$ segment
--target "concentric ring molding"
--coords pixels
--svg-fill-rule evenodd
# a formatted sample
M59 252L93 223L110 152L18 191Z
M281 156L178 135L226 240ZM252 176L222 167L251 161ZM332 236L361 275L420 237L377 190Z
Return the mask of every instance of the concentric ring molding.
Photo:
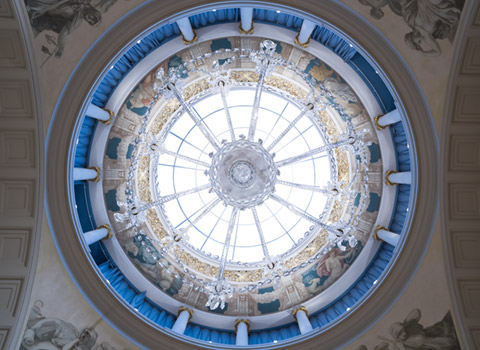
M54 121L49 132L47 175L48 209L57 246L70 273L88 300L117 329L142 346L154 349L161 342L165 347L194 348L199 346L179 341L180 336L172 337L164 335L142 317L123 310L131 307L123 301L114 297L92 266L93 262L74 232L82 232L72 209L73 197L69 183L73 153L65 154L64 149L73 149L75 137L81 121L76 120L76 116L82 114L85 108L83 104L91 88L115 58L115 53L121 50L125 42L129 42L163 18L206 2L186 2L169 4L148 3L129 14L108 31L84 57L69 81L56 108ZM432 149L432 141L437 143L430 115L421 91L409 70L382 36L350 10L337 3L329 2L298 1L296 5L300 11L299 16L315 20L313 14L335 25L367 51L376 53L375 60L394 84L389 87L396 100L408 101L408 105L400 106L407 115L418 117L404 122L412 153L417 155L412 160L412 168L416 169L411 194L410 215L405 223L404 229L411 232L404 243L405 247L394 259L396 266L401 265L401 269L393 268L376 289L369 292L373 297L366 299L356 310L321 333L313 333L306 337L283 342L281 346L290 345L302 338L302 349L323 347L330 348L339 347L361 333L385 312L394 302L406 286L418 265L428 243L437 207L435 174L437 169L438 146ZM245 2L227 2L233 6L246 5ZM220 344L209 344L210 348L223 348ZM281 344L258 346L264 348L277 347ZM283 8L281 1L274 7ZM262 8L273 4L261 4ZM417 204L416 198L423 198ZM249 2L253 6L259 3Z

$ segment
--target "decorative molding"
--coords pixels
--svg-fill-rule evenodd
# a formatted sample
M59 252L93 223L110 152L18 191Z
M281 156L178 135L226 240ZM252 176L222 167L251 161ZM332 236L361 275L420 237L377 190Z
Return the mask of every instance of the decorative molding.
M238 325L243 322L244 323L246 324L247 328L247 333L250 333L250 321L247 319L236 319L235 322L235 334L237 333L238 329Z
M21 291L22 279L0 279L0 313L7 312L13 317L15 316L17 304L19 300L19 295Z
M470 335L471 333L473 348L471 349L480 349L480 328L473 328L475 329L470 329Z
M189 45L197 41L198 41L198 37L195 31L193 31L194 36L191 40L187 40L184 36L185 35L181 34L182 39L185 45Z
M0 349L5 349L4 345L6 344L6 340L8 336L9 330L9 328L5 328L3 327L1 328L0 329Z
M8 0L0 0L0 17L3 18L13 18L13 13L10 5ZM1 340L0 343L0 348L2 347L1 344Z
M464 135L451 135L450 144L450 171L480 171L480 135L476 136Z
M476 87L462 86L457 86L455 94L455 109L453 115L453 122L456 123L466 122L469 123L480 123L480 88Z
M378 232L383 229L384 230L388 231L388 229L380 225L377 225L375 229L373 235L372 233L372 238L373 238L378 241L382 241L383 243L383 240L378 236Z
M453 61L445 99L441 143L442 164L440 168L441 186L441 211L443 243L447 279L452 303L452 315L455 321L457 334L463 349L480 349L480 274L478 273L480 265L480 256L478 252L480 248L480 159L474 159L480 155L479 132L480 112L480 34L478 27L480 23L480 2L465 2L461 22L457 31L455 49L457 53L453 57Z
M388 170L390 171L386 171L385 176L385 181L386 185L392 186L397 185L399 184L397 183L395 183L390 181L389 177L391 174L398 173L398 171Z
M195 311L184 306L181 306L178 311L177 314L177 319L178 317L183 311L187 311L189 313L189 317L188 322L190 322L192 317L193 317L194 312Z
M107 120L103 120L99 119L100 122L106 125L110 125L110 124L114 117L114 112L108 109L104 108L101 108L109 114L109 118Z
M33 130L0 130L0 166L5 167L35 167L34 137L34 133Z
M480 37L472 37L467 39L466 50L465 48L463 62L461 70L461 74L480 74Z
M35 185L33 180L0 180L0 198L1 202L0 211L0 217L33 217L35 193Z
M464 268L471 269L480 268L480 228L479 230L465 231L466 230L458 231L451 231L452 245L452 250L456 268Z
M0 68L16 68L25 67L25 59L23 51L21 44L23 41L18 30L14 29L2 29L0 32Z
M254 24L252 20L251 27L248 31L246 31L244 30L241 25L241 23L240 21L239 28L239 33L242 34L250 35L254 33Z
M471 318L480 318L480 280L459 280L458 283L459 290L462 297L461 299L463 303L463 309L466 317Z
M385 115L386 114L381 114L374 117L374 122L377 129L378 130L382 130L390 126L391 125L386 125L384 126L379 124L379 119Z
M297 319L296 314L300 311L306 312L305 313L308 319L309 315L307 309L306 310L305 306L301 306L292 310L292 314L296 321Z
M456 220L480 220L480 183L454 183L449 185L449 195L450 199L449 204L449 218Z
M31 234L31 229L0 229L0 271L7 266L18 265L26 267L28 262L29 237Z
M36 73L37 65L34 57L33 38L31 34L31 25L26 12L23 1L0 0L0 16L4 24L0 30L0 166L2 170L0 184L0 302L2 309L0 316L0 349L18 349L22 339L24 326L28 311L40 245L40 237L43 229L44 177L44 127L42 102Z
M105 225L102 225L96 228L96 229L105 228L107 231L107 236L105 236L102 240L110 239L111 238L114 236L109 225L107 224L103 224Z
M294 44L299 46L303 48L307 48L311 40L311 36L310 35L306 43L300 43L298 39L300 34L300 31L299 31L296 36L294 42Z
M30 87L29 82L25 80L0 80L0 120L3 120L7 118L32 118L33 114L32 109Z
M480 8L478 8L477 12L472 24L474 25L472 26L480 26Z
M101 176L101 171L99 167L95 166L89 166L91 167L87 167L87 169L91 169L96 171L96 177L92 179L88 179L87 181L94 182L98 182L100 180Z

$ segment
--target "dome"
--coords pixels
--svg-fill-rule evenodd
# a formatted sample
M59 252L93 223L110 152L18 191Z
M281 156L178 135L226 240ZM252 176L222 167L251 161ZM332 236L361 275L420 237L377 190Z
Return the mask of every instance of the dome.
M383 302L396 298L408 281L408 271L415 267L429 237L411 236L414 231L428 228L428 216L434 213L429 203L416 202L421 190L426 199L435 197L429 186L419 187L420 159L426 159L427 150L418 148L416 143L431 140L431 126L424 128L425 138L414 137L410 113L427 108L410 88L411 77L390 68L396 57L387 47L390 63L374 61L362 44L325 19L291 8L274 9L259 2L252 10L252 32L242 30L242 8L231 4L194 8L155 23L128 41L115 40L118 54L95 63L101 73L82 82L78 75L69 83L70 89L83 85L86 93L74 97L66 95L57 112L75 111L76 121L69 138L67 167L68 206L75 228L75 244L58 236L59 228L55 228L59 248L76 281L92 303L116 327L144 347L150 347L156 336L166 341L212 348L234 347L238 322L248 324L248 344L265 347L307 344L311 338L325 337L326 344L342 344L339 335L355 322L355 327L367 327L382 312ZM188 310L188 324L181 334L175 331L175 318ZM77 274L72 260L78 258L82 266L90 265L87 276ZM307 315L311 329L306 332L297 316L299 310ZM195 39L185 38L184 19L188 19ZM307 44L298 39L310 23L311 30ZM96 172L96 181L84 182L87 170ZM104 303L92 295L101 289ZM103 113L110 113L108 121L100 122ZM96 234L108 232L108 236L91 239ZM384 182L400 182L395 188ZM390 82L393 77L399 79L394 87ZM79 73L88 63L81 63Z

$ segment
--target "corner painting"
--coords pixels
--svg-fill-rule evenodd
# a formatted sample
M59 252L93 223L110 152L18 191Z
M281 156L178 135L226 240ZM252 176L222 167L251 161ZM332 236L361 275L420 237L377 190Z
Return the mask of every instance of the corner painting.
M390 336L377 336L380 341L374 348L369 348L365 345L361 345L355 350L412 350L416 349L420 350L424 349L453 350L461 350L457 337L452 317L449 310L442 319L429 326L424 326L419 322L422 316L420 309L416 308L407 314L403 322L395 322L390 326Z
M84 22L93 27L98 26L102 20L102 15L118 0L24 0L27 13L29 17L34 37L43 36L42 41L44 43L41 48L42 53L46 56L44 63L52 57L59 58L63 55L66 42L69 35Z
M19 350L50 350L71 349L94 350L118 350L108 342L97 342L99 335L95 329L98 324L103 321L101 318L89 327L84 328L80 330L71 323L63 319L44 314L43 309L44 304L42 300L37 300L32 307Z
M410 31L404 35L404 41L408 47L419 52L424 55L429 56L440 56L441 50L438 40L447 40L453 42L458 25L465 0L357 0L363 5L370 7L370 15L377 20L383 19L384 11L391 11L396 15L403 18L404 22L410 27Z

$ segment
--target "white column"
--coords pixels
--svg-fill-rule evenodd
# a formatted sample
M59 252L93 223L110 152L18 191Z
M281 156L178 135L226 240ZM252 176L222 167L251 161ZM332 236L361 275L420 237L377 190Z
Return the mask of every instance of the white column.
M183 36L184 40L185 43L188 44L194 41L195 37L195 33L194 32L190 21L188 17L186 17L181 19L176 22Z
M310 21L306 20L304 20L302 24L302 26L299 33L297 37L297 40L300 45L304 45L308 44L311 35L316 26L316 24Z
M393 184L391 185L398 184L411 184L411 172L387 172L386 176L387 184Z
M79 168L75 167L73 173L73 175L74 181L78 180L99 181L97 180L96 180L99 174L99 170L96 170L96 168Z
M375 123L376 123L378 129L382 129L387 127L397 122L401 121L400 111L397 109L394 110L384 115L377 116L375 119Z
M378 240L381 240L395 247L396 247L399 241L400 237L400 235L396 233L392 232L381 226L377 226L377 227L374 233L373 237Z
M309 320L305 307L301 307L294 310L293 309L293 314L297 321L301 334L304 334L313 330L313 328Z
M106 122L110 120L111 116L111 112L107 110L101 108L93 104L90 104L87 109L87 110L85 114L90 117L101 121Z
M108 225L103 225L96 229L91 231L86 232L85 231L83 235L87 245L90 245L100 240L111 237L111 233Z
M253 28L252 29L253 23L253 8L240 8L240 17L241 19L240 32L246 33L250 32Z
M248 332L249 324L246 322L250 322L248 320L240 319L236 321L236 328L235 326L236 332L236 345L240 345L247 346L248 344Z
M182 306L179 310L179 313L175 322L172 328L172 330L180 334L184 334L186 327L192 316L193 315L193 311L186 308Z

